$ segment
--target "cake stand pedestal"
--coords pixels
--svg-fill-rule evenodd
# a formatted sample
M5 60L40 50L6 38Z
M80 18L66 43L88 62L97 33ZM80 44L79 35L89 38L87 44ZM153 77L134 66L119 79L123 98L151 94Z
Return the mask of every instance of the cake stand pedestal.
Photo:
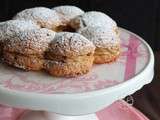
M29 109L35 111L26 112L19 120L97 120L96 115L92 114L103 109L107 106L118 100L122 99L127 96L135 92L140 89L146 84L151 83L154 73L154 58L153 53L151 49L147 43L141 38L135 34L121 28L120 29L120 37L121 39L122 53L120 57L116 62L109 64L98 65L94 65L90 73L86 75L75 78L57 78L49 76L48 74L36 72L26 72L1 64L0 65L0 104L9 105L15 107ZM50 111L48 112L39 112L41 111Z
M31 111L26 113L19 119L22 120L97 120L97 118L95 114L91 114L78 116L69 116L52 113L46 112L39 112Z

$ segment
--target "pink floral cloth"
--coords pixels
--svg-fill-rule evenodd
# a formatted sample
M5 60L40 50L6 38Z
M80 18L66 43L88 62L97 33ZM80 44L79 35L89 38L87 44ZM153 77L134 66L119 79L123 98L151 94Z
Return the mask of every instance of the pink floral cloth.
M113 120L150 120L146 117L140 112L129 104L122 100L118 100L120 101L115 102L111 105L100 111L96 113L96 115L98 119L99 120L108 120L106 119ZM21 117L20 116L26 111L22 109L13 108L1 105L0 106L0 120L17 120Z
M16 108L8 107L9 106L0 105L0 120L17 120L20 115L24 113L23 112L26 110Z

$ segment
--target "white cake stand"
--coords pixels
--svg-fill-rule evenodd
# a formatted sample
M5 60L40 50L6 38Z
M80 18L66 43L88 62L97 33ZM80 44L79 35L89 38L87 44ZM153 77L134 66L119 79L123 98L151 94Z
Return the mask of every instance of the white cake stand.
M27 112L20 120L96 120L94 113L104 108L109 105L115 101L123 98L135 92L141 88L146 84L150 83L153 77L154 71L154 58L153 53L151 49L147 43L141 38L134 34L124 29L120 28L120 35L122 46L122 53L120 57L116 62L109 64L98 65L94 65L92 71L86 75L75 78L58 78L52 77L46 73L32 72L27 72L23 71L7 66L3 64L0 64L0 103L6 105L10 105L10 106L28 109L35 110L34 112ZM50 111L48 112L37 112L39 111Z

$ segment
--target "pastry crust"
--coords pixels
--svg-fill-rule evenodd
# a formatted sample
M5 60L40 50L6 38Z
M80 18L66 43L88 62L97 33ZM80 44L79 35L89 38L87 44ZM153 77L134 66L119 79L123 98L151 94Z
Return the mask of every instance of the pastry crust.
M15 36L4 42L5 46L4 47L4 51L12 52L13 54L13 52L26 55L43 55L46 50L47 48L48 50L48 46L51 40L53 40L55 35L55 32L52 31L44 28L42 29L37 29L31 30L21 31L17 33L16 34Z
M5 52L4 55L3 59L5 63L6 63L12 66L25 70L33 70L35 71L40 70L44 68L44 59L42 58L37 57L36 55L32 55L26 56L21 54L15 53Z
M68 59L69 60L61 59L54 61L56 60L47 60L46 63L46 69L51 75L55 76L59 77L57 76L66 77L76 77L76 76L85 74L89 72L92 67L93 62L94 58L93 55L87 56L84 55L84 56L77 57Z
M37 24L32 21L28 20L29 21L23 20L11 20L4 22L0 23L0 56L2 57L4 42L8 39L9 39L15 36L15 34L16 34L23 31L27 30L38 29L40 28Z
M94 56L94 63L97 64L101 64L114 62L116 59L117 61L117 59L120 55L120 46L118 45L116 45L111 47L105 48L96 48Z
M67 5L62 5L64 6L59 6L52 8L54 10L59 13L65 17L67 21L74 18L75 17L79 15L85 14L84 13L84 11L79 8L75 6Z
M4 62L16 67L28 70L39 70L43 68L44 60L44 56L45 52L48 48L50 41L54 39L55 34L56 33L52 31L47 29L37 29L33 30L28 30L21 32L18 33L13 37L6 41L5 41L3 50L4 54L3 56L4 58Z
M87 38L91 41L93 42L93 43L96 47L94 55L95 59L94 58L94 63L99 64L108 63L113 61L117 59L120 53L120 43L119 32L115 31L112 29L108 27L102 27L96 26L92 27L91 26L84 28L80 30L79 29L79 33L86 37Z
M55 35L54 40L51 41L49 49L50 53L54 53L54 57L56 55L66 56L67 57L72 57L81 55L85 55L92 52L93 53L95 49L95 47L92 42L91 42L86 38L78 33L64 32L60 32Z
M62 24L61 23L61 22L59 14L55 11L52 10L48 8L42 7L36 7L34 8L26 9L18 13L17 12L17 16L16 14L13 19L18 19L31 20L38 24L41 28L46 28L51 29L55 31L56 31L57 27Z
M64 6L59 6L52 8L53 10L57 12L60 16L60 18L62 23L58 28L57 26L57 31L72 31L70 32L75 31L70 25L69 22L70 24L70 20L79 15L85 14L84 13L84 11L79 8L75 6L67 5L62 5Z
M45 58L47 59L46 62L47 60L45 67L46 65L46 69L51 75L58 76L69 77L73 77L87 73L91 68L93 63L94 58L93 56L95 48L95 47L92 42L91 42L87 39L81 35L77 33L61 32L63 33L57 33L57 34L54 39L50 44L49 51L47 51L46 56Z
M117 26L116 22L111 18L107 15L101 12L95 11L91 11L87 12L74 18L70 21L70 26L78 31L79 30L89 26L100 26L102 27L107 26L111 28L112 27L113 27Z

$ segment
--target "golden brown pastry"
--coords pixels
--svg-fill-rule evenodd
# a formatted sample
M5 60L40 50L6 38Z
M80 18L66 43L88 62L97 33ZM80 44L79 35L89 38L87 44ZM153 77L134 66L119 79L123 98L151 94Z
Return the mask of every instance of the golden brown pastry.
M72 77L85 74L91 69L93 62L94 58L93 54L94 54L95 47L92 42L91 42L87 39L81 35L77 33L61 32L59 33L57 33L53 41L51 41L49 49L46 55L47 62L46 63L46 69L50 74L55 76Z
M71 27L77 30L77 31L83 28L90 26L99 26L101 27L108 26L113 29L115 29L113 30L117 29L117 25L115 21L112 18L105 14L101 12L97 11L91 11L87 12L72 19L70 22Z
M37 24L32 21L28 20L27 21L25 20L9 20L5 22L1 22L0 25L0 55L2 58L3 45L4 41L11 38L17 33L27 30L35 29L39 29L40 28Z
M34 8L26 9L18 13L17 12L17 16L16 14L13 19L20 19L31 20L38 24L41 28L46 28L51 29L55 31L57 31L57 27L61 25L62 23L62 22L58 13L57 12L52 10L48 8L42 7L36 7Z
M3 52L4 62L12 66L26 70L39 70L43 69L44 61L44 56L45 52L48 48L48 46L51 40L53 40L54 36L55 36L55 32L52 31L44 28L42 29L38 29L21 31L17 33L16 34L15 36L9 39L4 42L4 48Z
M93 43L96 47L94 55L95 59L94 58L94 63L100 64L104 63L108 63L113 61L117 59L119 57L120 53L120 42L119 33L118 35L117 31L112 31L114 30L108 27L103 27L95 26L93 27L89 26L79 30L79 33L86 37L88 39L93 42Z
M74 29L72 29L69 23L70 23L70 20L79 15L85 14L84 13L84 11L79 8L75 6L67 5L61 5L63 6L59 6L52 8L52 9L58 13L59 13L61 21L62 21L62 24L58 27L59 29L59 31L74 31Z

